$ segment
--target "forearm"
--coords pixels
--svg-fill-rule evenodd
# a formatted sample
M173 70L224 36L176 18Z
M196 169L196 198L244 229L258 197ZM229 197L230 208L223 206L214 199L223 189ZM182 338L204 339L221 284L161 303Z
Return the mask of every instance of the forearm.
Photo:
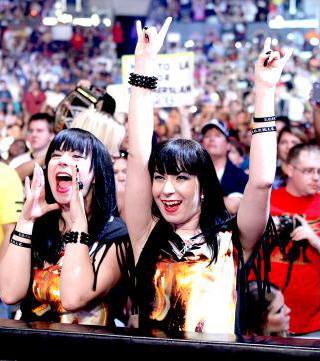
M67 244L65 248L65 253L63 261L60 284L60 293L62 305L67 311L74 311L86 307L91 301L107 294L119 280L121 276L116 251L115 245L112 245L105 255L105 247L101 248L94 257L94 268L97 269L97 266L100 265L96 281L93 268L93 261L89 256L88 246L80 243L75 243L71 244ZM94 289L94 280L97 286Z
M258 240L264 232L268 220L271 189L275 174L276 166L276 131L272 131L253 134L250 150L250 156L249 179L242 199L240 205L238 215L238 225L240 230L242 246L246 253L246 258L249 257L252 250ZM268 117L274 115L274 89L261 89L257 88L255 106L255 117ZM252 128L268 127L275 126L275 121L271 122L254 123Z
M192 139L191 125L190 124L187 114L182 113L181 116L181 121L180 125L181 129L181 137L185 139Z
M271 186L274 180L276 168L277 136L277 131L271 131L269 132L264 132L253 135L251 143L250 152L249 182L253 187L261 189L265 188L267 191ZM266 88L257 86L255 100L255 111L254 116L259 118L262 117L269 117L274 115L274 100L275 88ZM273 127L276 125L274 121L271 122L253 123L253 128L269 127Z
M152 90L140 87L132 86L131 91L129 107L129 120L128 124L129 138L129 152L130 156L144 159L144 161L148 161L151 150L151 143L154 125L153 116L153 97ZM145 59L147 60L136 59L135 72L140 75L153 76L155 67L154 60Z
M75 310L83 307L94 297L91 295L93 286L94 279L93 266L89 254L88 246L80 243L66 244L61 273L60 290L62 306L68 310Z
M12 304L16 303L25 297L29 286L31 273L31 248L23 247L12 244L7 241L3 246L0 264L0 296L3 301L8 304ZM26 222L19 220L15 229L19 232L32 235L33 222ZM12 237L17 241L26 244L31 244L31 240L15 235Z

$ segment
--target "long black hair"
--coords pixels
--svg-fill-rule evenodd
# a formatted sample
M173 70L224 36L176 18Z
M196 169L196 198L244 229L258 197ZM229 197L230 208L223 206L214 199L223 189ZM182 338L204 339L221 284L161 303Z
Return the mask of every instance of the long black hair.
M78 151L82 154L86 155L91 155L91 170L93 170L95 181L91 209L91 217L88 221L88 231L93 241L102 241L105 235L106 226L110 217L117 213L115 190L115 184L111 157L103 144L91 133L81 129L75 128L63 130L57 134L50 144L45 159L45 183L46 201L53 204L55 201L50 188L46 171L53 152L56 150L69 151ZM35 261L40 262L47 261L51 263L56 262L62 247L61 236L59 230L60 211L49 212L35 222L33 234L33 240Z
M174 139L159 144L154 147L152 151L148 166L151 179L156 171L162 174L169 174L176 175L182 172L197 176L200 186L200 194L204 196L201 202L201 210L199 224L206 241L212 252L212 261L216 261L218 253L219 245L217 234L221 225L225 223L230 217L223 200L223 192L210 156L201 144L193 140L181 139ZM164 219L154 200L153 199L152 210L152 215L160 219Z

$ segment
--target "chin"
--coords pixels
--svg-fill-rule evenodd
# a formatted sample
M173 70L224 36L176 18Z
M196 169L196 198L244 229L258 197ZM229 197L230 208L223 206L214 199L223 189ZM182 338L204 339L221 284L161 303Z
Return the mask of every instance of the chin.
M67 195L56 194L58 193L54 192L53 195L54 198L57 203L61 205L65 205L70 203L71 201L71 195L65 194Z

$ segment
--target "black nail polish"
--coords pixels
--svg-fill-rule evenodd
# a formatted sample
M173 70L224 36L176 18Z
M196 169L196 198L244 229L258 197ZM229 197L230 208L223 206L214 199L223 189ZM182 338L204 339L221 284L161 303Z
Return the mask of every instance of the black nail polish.
M79 169L77 165L76 164L76 169L78 173L79 171Z
M83 189L83 183L80 181L78 181L78 185L80 191L81 190Z
M149 28L146 26L142 29L147 30Z

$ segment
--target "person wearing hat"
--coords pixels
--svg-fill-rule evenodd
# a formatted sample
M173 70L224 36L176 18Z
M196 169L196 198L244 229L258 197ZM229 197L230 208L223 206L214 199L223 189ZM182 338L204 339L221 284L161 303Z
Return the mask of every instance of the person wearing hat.
M218 119L213 119L204 125L201 131L203 136L202 140L202 144L210 155L213 162L223 190L225 203L229 212L233 214L236 213L245 187L248 180L248 176L244 171L233 164L228 158L228 153L230 149L229 138L229 131L223 122Z

